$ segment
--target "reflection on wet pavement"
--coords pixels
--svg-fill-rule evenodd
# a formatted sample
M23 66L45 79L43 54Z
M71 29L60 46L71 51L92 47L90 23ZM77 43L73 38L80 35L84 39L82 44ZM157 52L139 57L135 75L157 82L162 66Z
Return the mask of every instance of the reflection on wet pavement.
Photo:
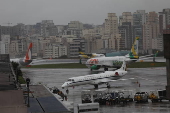
M135 94L136 91L142 91L147 92L151 90L164 89L165 89L166 83L167 82L166 77L166 70L165 66L160 68L134 68L128 69L128 73L122 78L128 79L129 78L136 78L140 84L140 88L138 84L135 84L131 81L122 81L112 82L111 85L110 91L123 89L132 90L133 90ZM25 73L24 76L30 78L32 84L36 84L40 83L46 85L48 86L46 87L52 87L56 86L57 87L65 93L65 89L61 89L61 86L68 78L73 77L99 73L103 72L103 70L95 71L92 72L88 69L23 69L21 70ZM136 102L129 103L125 105L124 104L112 105L107 105L109 106L104 105L100 106L100 112L103 113L154 113L169 113L170 111L170 102L166 100L162 102L156 103L152 103L149 99L149 103L134 103ZM89 89L92 91L94 90L94 86L90 85L84 85L86 86L81 86L73 88L69 88L68 101L72 101L75 103L81 103L81 90L84 90ZM99 88L106 88L105 84L99 86Z

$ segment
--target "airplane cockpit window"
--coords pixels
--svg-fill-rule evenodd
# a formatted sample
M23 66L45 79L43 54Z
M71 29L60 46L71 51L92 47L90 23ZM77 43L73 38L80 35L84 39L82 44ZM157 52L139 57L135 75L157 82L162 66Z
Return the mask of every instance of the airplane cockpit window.
M68 81L72 81L72 79L68 79Z

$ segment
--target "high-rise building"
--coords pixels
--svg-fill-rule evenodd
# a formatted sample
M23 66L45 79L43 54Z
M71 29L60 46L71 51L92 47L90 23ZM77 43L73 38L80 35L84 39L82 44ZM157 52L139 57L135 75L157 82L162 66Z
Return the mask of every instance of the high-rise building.
M9 54L9 49L10 51L9 47L10 49L10 35L3 35L1 36L0 47L0 54Z
M108 39L108 49L119 50L120 48L120 44L119 46L120 42L120 38L121 38L119 33L118 26L118 19L115 13L108 13L108 17L109 18L105 19L104 27L105 26L104 30L104 34L103 39L105 39L105 44L104 42L105 45L107 41L106 39Z
M132 27L131 22L123 22L121 26L119 26L119 32L121 35L121 39L120 41L121 45L121 49L131 49L132 43L133 45L132 31ZM124 47L123 45L124 43Z
M81 22L77 21L70 21L70 23L68 23L68 28L71 29L77 29L82 30L83 28L83 24Z
M122 16L119 17L119 21L120 27L123 23L124 22L130 22L132 26L133 24L133 14L132 16L131 12L124 12L123 11Z
M43 20L41 23L41 36L45 37L49 36L49 28L54 26L53 20Z
M85 40L80 38L76 38L78 39L73 39L73 41L68 43L68 56L74 58L76 57L77 58L79 54L78 49L79 48L81 48L84 52L85 50Z
M153 46L153 42L155 43L157 41L154 41L158 38L159 32L158 16L159 15L155 12L149 12L146 16L146 22L143 26L143 49L145 52L148 51L146 52L150 51L151 53L153 48L151 47L154 47L155 50L155 46Z
M136 12L137 14L141 14L142 18L142 22L141 20L142 24L142 25L146 23L146 15L145 10L137 10Z
M72 22L68 23L68 28L64 31L64 35L73 35L77 37L78 38L82 37L83 24L81 22L77 21L70 21Z
M110 36L110 35L114 35L118 34L118 19L115 13L108 13L108 19L105 19L105 30L104 34Z
M141 49L142 51L143 49L143 26L146 22L146 17L145 10L137 10L137 11L133 13L133 19L132 34L132 42L134 42L135 37L139 37L139 44L138 42L139 46L139 53Z
M51 44L53 43L50 43L46 45L44 51L43 58L58 58L64 55L67 55L67 47L63 45L59 45L55 43Z
M160 32L162 35L163 31L163 30L167 29L170 24L170 8L166 9L162 9L164 10L161 12L159 12L159 26Z

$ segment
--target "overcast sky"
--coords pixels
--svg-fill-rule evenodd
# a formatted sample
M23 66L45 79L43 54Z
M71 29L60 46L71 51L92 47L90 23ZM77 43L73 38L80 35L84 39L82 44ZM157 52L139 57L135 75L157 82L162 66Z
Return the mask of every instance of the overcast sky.
M107 13L116 13L117 16L119 16L124 12L134 12L137 10L146 10L146 12L157 11L155 12L160 12L165 8L170 8L170 0L0 0L0 25L4 26L8 26L7 25L8 22L13 23L10 25L15 25L18 23L23 23L27 25L29 24L30 25L38 23L36 22L40 22L43 20L53 20L56 26L57 25L67 25L70 21L74 21L76 20L85 23L97 25L102 24L107 17Z

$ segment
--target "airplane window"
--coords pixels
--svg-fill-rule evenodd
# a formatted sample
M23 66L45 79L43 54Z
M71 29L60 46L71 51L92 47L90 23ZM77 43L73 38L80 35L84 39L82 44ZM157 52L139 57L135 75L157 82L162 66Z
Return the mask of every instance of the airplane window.
M71 79L68 79L68 81L71 81Z

